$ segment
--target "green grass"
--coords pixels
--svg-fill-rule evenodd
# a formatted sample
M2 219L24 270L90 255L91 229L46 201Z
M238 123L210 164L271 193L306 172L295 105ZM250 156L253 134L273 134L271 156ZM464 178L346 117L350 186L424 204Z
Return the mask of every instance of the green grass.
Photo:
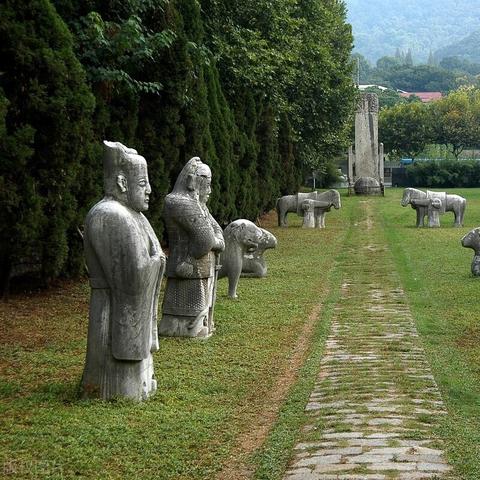
M453 213L447 213L441 217L442 228L438 229L414 229L415 215L412 209L398 207L402 192L398 189L387 190L386 201L382 203L380 213L391 250L394 254L397 268L401 276L410 307L415 318L429 361L447 407L448 413L442 420L439 435L444 438L447 456L464 479L477 480L480 476L480 279L471 276L470 265L473 255L473 250L462 248L460 238L471 229L480 225L480 189L453 189L448 191L467 197L467 207L464 228L453 228Z
M77 400L77 388L83 368L87 322L88 287L84 284L59 287L54 291L13 297L9 304L0 305L2 344L0 356L0 468L19 478L41 478L162 479L189 480L212 479L235 449L240 434L253 428L269 402L270 394L286 367L312 308L327 297L330 287L328 278L346 231L346 210L328 213L326 230L302 230L296 216L289 216L290 228L281 230L273 226L273 217L263 225L277 235L278 249L266 253L269 272L266 279L241 279L238 288L239 300L227 299L227 279L220 280L216 309L216 334L206 341L170 338L161 340L160 350L155 356L155 368L158 385L158 393L145 403L85 401Z
M228 463L231 455L244 452L238 442L254 429L269 406L272 392L292 358L301 333L314 306L322 303L319 319L314 328L305 363L301 367L264 445L252 456L243 458L255 471L255 479L281 479L293 447L308 417L303 411L315 379L342 277L336 262L346 257L345 246L355 244L355 225L361 212L360 197L342 197L342 210L327 213L326 230L303 230L297 217L289 215L289 229L274 228L272 216L264 225L279 238L278 249L266 252L269 273L266 279L240 279L237 301L228 299L226 278L220 281L216 311L216 334L208 340L162 339L160 351L154 357L159 392L145 403L84 401L77 399L77 389L83 366L87 325L88 287L85 283L63 285L54 290L13 297L8 304L0 304L0 472L7 478L58 479L62 478L109 479L211 480ZM451 212L441 217L442 229L416 229L413 209L400 207L401 189L387 189L385 198L375 199L377 224L394 255L397 268L431 366L448 410L437 433L445 442L446 455L464 480L480 479L480 280L470 276L470 264L473 252L459 246L462 235L480 223L480 189L457 190L468 199L465 228L455 229ZM318 431L326 427L319 418Z

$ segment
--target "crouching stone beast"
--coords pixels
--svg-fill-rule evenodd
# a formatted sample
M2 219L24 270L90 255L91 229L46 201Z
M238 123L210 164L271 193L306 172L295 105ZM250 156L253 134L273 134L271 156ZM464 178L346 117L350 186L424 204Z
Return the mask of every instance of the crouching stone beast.
M220 258L221 268L219 274L219 278L228 277L229 286L228 291L229 298L237 298L236 290L240 276L257 277L264 277L267 273L267 267L263 255L266 249L276 248L277 240L275 236L266 230L258 227L251 221L244 219L239 219L229 224L224 231L225 249Z
M468 232L461 240L462 247L471 248L474 250L474 255L471 266L471 271L474 276L480 276L480 226Z

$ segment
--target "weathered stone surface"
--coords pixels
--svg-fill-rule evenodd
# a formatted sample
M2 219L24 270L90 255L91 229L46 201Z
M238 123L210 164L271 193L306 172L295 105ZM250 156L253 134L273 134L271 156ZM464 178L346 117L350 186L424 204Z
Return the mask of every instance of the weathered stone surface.
M404 208L409 205L416 211L416 227L424 227L424 218L428 215L428 227L440 227L439 215L448 212L453 212L455 217L454 222L454 226L458 227L463 226L464 216L466 205L466 199L456 194L448 194L444 192L435 192L429 191L425 192L414 188L405 188L403 194L401 204Z
M104 181L105 197L93 207L87 215L85 222L84 243L91 290L88 337L86 361L81 384L83 397L109 399L119 396L141 401L156 391L156 382L154 378L152 352L158 349L157 324L158 295L165 265L165 258L155 233L142 212L148 209L149 196L151 191L145 159L120 143L105 142Z
M307 226L304 219L304 226L310 228L316 227L321 228L325 228L325 213L330 210L332 206L336 209L341 208L341 201L339 191L331 189L325 192L321 192L299 193L295 195L288 195L278 198L276 202L276 209L278 217L278 225L282 227L287 227L287 213L294 212L303 217L305 213L304 204L308 211L307 214ZM314 203L306 202L308 200L313 200Z
M166 269L167 281L162 309L162 318L159 324L159 334L165 336L206 337L210 336L214 330L213 314L215 301L216 283L219 267L219 255L225 248L222 229L211 215L206 204L211 190L211 169L196 156L187 162L178 177L173 190L165 199L164 215L169 241L170 251Z
M325 213L330 211L332 205L330 201L323 201L319 200L307 199L302 202L301 207L303 211L303 228L325 228Z
M378 139L378 98L376 94L372 93L363 93L358 104L355 116L355 153L350 146L348 158L348 177L349 187L353 186L356 194L367 195L383 195L383 179L384 161L383 144L379 144Z
M480 276L480 227L473 229L464 236L462 237L461 242L462 246L466 248L470 248L474 250L474 254L471 265L471 271L473 276Z
M267 273L267 266L264 258L264 254L267 249L277 248L277 239L273 234L257 226L252 221L241 219L230 223L224 231L225 248L220 257L221 268L219 274L219 278L228 277L229 287L229 297L233 298L237 297L236 291L240 276L259 277L265 277Z
M382 187L379 181L372 177L368 177L364 176L358 178L355 182L353 187L356 195L382 195Z

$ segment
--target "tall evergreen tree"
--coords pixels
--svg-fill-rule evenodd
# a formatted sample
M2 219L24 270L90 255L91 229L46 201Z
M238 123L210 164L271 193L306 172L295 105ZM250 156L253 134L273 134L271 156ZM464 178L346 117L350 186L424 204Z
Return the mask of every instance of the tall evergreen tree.
M5 278L12 264L29 259L38 262L43 277L47 282L61 272L71 252L70 245L74 238L69 238L68 232L73 232L78 221L78 206L74 193L83 187L79 184L82 159L87 158L91 139L90 120L94 105L94 100L85 81L85 74L74 54L72 38L66 26L48 0L30 0L18 3L12 0L7 0L0 5L0 61L5 72L0 78L0 85L8 102L3 101L4 121L1 143L2 159L2 180L14 193L8 196L14 209L0 209L4 217L1 222L1 263L8 268L2 272ZM12 144L13 139L19 139L17 146Z

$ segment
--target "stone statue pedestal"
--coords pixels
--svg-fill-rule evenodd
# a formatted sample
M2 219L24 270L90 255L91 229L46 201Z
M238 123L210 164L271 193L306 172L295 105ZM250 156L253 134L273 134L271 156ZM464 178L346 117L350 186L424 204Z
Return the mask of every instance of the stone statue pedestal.
M199 317L195 318L189 317L182 317L164 314L160 323L158 332L160 336L170 336L172 337L177 336L184 337L207 338L211 336L214 330L213 325L209 328L208 321L208 311L202 313Z

